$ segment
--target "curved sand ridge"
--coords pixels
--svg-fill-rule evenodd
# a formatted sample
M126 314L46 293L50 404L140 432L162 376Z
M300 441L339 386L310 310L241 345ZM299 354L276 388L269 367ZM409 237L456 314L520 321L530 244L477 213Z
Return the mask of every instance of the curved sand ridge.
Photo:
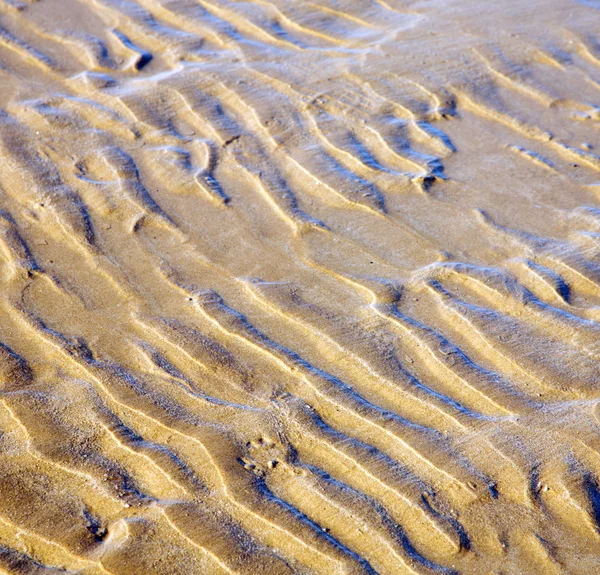
M600 117L600 11L590 2L543 0L512 2L361 0L0 0L0 573L21 574L434 574L586 574L600 571L600 229L598 132Z

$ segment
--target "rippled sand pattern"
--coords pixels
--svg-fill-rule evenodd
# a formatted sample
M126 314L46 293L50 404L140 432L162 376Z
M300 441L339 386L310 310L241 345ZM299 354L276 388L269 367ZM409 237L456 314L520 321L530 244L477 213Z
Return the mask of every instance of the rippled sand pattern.
M461 0L0 0L0 574L107 575L586 574L600 573L600 155L600 5L593 0Z

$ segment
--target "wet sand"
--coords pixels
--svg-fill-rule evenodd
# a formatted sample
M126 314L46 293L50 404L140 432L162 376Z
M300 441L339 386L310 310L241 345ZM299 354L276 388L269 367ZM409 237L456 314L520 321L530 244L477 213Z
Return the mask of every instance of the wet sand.
M591 574L600 572L600 236L600 5L593 1L547 0L480 2L472 0L0 0L0 574L168 575L449 574Z

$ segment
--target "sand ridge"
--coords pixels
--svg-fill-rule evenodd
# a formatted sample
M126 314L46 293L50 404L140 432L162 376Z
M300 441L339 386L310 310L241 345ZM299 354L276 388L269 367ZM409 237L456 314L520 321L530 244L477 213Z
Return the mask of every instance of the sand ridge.
M600 11L594 2L546 0L484 2L426 0L0 0L0 574L241 574L590 574L599 571L600 206L599 202Z

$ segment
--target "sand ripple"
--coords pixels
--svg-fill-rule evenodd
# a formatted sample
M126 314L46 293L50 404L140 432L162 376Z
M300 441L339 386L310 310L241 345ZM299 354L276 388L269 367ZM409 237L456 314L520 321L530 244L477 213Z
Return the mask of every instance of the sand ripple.
M14 574L426 574L586 574L600 572L600 157L595 148L600 118L600 12L593 2L534 0L522 2L359 0L0 0L0 572Z

